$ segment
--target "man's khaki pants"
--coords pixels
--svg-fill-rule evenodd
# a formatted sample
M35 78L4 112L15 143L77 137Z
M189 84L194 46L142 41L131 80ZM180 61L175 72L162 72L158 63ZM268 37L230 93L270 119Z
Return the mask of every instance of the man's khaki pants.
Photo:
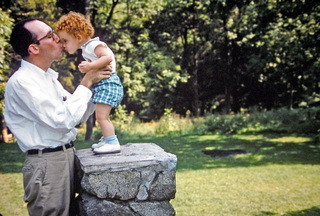
M27 155L22 171L23 173L23 179L25 192L24 201L28 203L27 206L30 216L68 216L71 204L74 200L74 190L73 186L74 180L74 148L64 149L65 150L49 153L40 153L31 155Z

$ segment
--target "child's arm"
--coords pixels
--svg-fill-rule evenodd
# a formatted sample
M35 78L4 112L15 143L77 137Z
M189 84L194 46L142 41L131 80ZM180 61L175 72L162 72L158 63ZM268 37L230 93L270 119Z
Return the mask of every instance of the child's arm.
M91 70L96 69L100 69L104 68L109 65L112 60L112 51L108 48L102 45L100 45L96 47L94 51L96 55L99 59L95 61L91 62L83 61L80 63L78 67L81 73L86 73Z

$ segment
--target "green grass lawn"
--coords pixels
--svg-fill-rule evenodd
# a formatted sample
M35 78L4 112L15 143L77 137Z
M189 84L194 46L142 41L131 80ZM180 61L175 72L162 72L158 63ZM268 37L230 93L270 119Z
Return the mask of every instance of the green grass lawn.
M156 143L166 151L177 155L178 159L176 178L177 190L176 197L171 202L178 216L242 215L263 216L271 215L302 216L307 215L311 216L320 215L320 143L315 143L310 137L304 136L276 134L263 134L259 135L216 135L194 136L172 136L154 137L143 136L137 137L120 135L121 144L132 143ZM3 216L20 215L27 215L26 206L23 201L23 192L21 168L25 157L20 151L16 144L6 144L0 143L0 212ZM221 158L214 158L203 154L201 150L213 150L215 149L225 150L230 149L244 149L248 154ZM89 148L92 142L76 141L76 149Z

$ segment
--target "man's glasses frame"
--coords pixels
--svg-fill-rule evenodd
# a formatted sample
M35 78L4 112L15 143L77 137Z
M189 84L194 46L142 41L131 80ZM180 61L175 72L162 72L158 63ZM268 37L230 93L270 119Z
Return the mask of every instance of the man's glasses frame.
M41 40L48 38L51 38L57 42L61 41L60 40L60 38L56 35L54 30L52 30L49 32L43 37L39 39L32 43L32 44L36 44L39 45Z

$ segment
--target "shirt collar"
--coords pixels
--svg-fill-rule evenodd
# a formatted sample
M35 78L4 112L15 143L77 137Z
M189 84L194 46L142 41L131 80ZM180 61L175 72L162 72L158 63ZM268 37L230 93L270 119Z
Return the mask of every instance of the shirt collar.
M83 48L91 42L94 41L99 41L99 37L94 37L96 38L93 38L88 41L81 46L81 48Z
M43 76L50 76L55 79L58 79L58 73L50 68L46 71L43 70L37 66L27 61L22 59L21 62L21 67L25 67L29 68L33 71L37 73L42 75Z

